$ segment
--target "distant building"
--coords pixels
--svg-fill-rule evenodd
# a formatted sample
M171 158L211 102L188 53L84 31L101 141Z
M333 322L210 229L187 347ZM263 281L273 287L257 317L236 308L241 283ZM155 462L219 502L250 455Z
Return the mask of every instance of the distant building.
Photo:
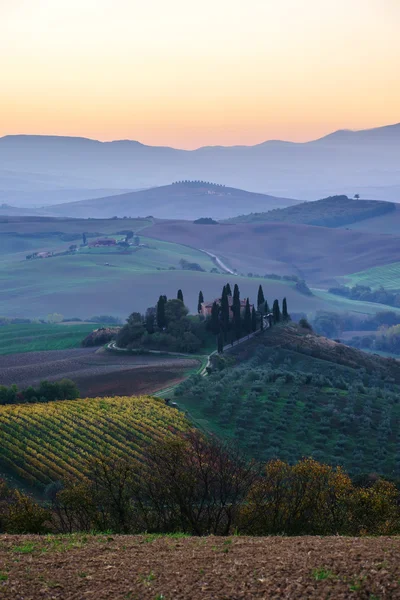
M213 301L203 302L201 305L201 314L206 318L211 316L212 306L215 301L219 306L221 302L221 297ZM247 301L247 298L245 298L240 301L240 305L241 315L244 315L245 310ZM232 306L233 304L233 297L228 295L228 302L230 309L230 319L233 318ZM252 310L254 304L250 304L250 310Z
M53 254L52 252L48 251L41 251L43 252L39 252L36 254L36 258L47 258L52 256Z
M117 243L116 239L112 238L101 238L94 241L89 244L92 247L102 247L107 246L105 247L111 246L115 246Z

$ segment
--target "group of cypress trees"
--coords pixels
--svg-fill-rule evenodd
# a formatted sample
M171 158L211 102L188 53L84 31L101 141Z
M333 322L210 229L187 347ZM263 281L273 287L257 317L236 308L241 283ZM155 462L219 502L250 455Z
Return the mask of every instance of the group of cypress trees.
M264 330L264 317L267 316L270 326L279 322L290 320L288 312L286 298L283 299L281 312L278 299L274 300L271 312L268 302L265 298L262 285L259 285L257 297L257 308L250 306L249 298L247 298L243 315L241 310L240 291L238 285L234 285L233 295L229 282L223 287L220 301L214 301L212 306L209 327L213 334L217 336L218 351L222 352L224 344L238 340L243 336L256 331L260 321L260 330ZM166 295L161 295L157 303L156 312L156 321L159 328L163 330L166 326L165 306L167 299ZM200 314L204 297L201 290L198 297L198 313ZM177 299L184 303L183 291L179 289L177 293ZM232 306L229 305L229 296L232 296Z

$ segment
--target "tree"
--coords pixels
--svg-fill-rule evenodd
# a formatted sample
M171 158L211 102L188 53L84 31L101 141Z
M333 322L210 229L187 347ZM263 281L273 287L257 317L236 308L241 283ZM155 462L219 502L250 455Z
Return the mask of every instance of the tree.
M134 234L134 232L130 230L126 232L125 242L129 242L129 240L133 238Z
M219 354L223 353L224 341L224 339L222 330L220 330L220 331L217 338L217 350Z
M255 309L253 305L252 309L251 318L251 324L252 332L255 332L257 329L257 314ZM262 319L261 317L261 321L262 323Z
M282 307L282 317L284 321L286 321L290 320L290 316L288 313L287 306L287 302L286 298L287 297L283 298Z
M165 296L160 296L158 302L157 301L156 314L156 319L158 328L162 330L166 327L165 305L166 303Z
M252 322L251 311L250 307L249 298L247 298L245 307L244 320L244 329L246 334L250 334L250 333L252 329Z
M272 311L273 315L273 319L274 323L279 323L281 319L281 314L278 300L276 298L273 303L273 307Z
M232 309L233 313L234 328L236 339L240 339L241 335L241 312L240 293L239 288L237 284L235 284L234 288Z
M145 327L148 334L152 334L154 333L154 329L156 317L156 310L154 307L150 307L146 310L145 319Z
M83 233L82 236L82 241L83 245L86 245L87 243L87 238L85 233Z
M204 303L204 297L202 291L199 292L198 300L198 304L197 311L198 309L198 314L200 314L202 310L202 303Z
M165 321L167 326L168 325L173 322L179 321L188 315L188 310L181 300L175 299L171 299L164 303Z
M225 287L226 288L226 292L228 296L232 296L232 293L231 288L229 283L227 283Z
M354 195L354 199L359 200L360 199L360 195L358 193Z
M134 244L135 246L139 246L140 244L140 240L139 236L135 236L134 239Z
M229 328L229 321L230 315L229 313L230 309L228 299L227 287L224 285L222 292L220 309L221 313L220 318L225 340L227 339Z
M217 302L215 301L214 301L212 306L211 313L211 325L210 323L211 330L214 335L218 335L220 331L221 327L220 322L220 308Z
M261 283L259 286L257 300L257 308L261 307L265 303L265 299L262 286Z
M183 303L184 302L183 293L181 289L179 289L177 293L177 299L179 300Z

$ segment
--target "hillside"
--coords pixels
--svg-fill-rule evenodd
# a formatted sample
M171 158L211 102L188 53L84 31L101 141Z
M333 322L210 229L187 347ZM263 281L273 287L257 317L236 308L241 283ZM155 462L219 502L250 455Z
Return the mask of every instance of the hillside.
M248 214L229 219L229 223L247 223L280 222L311 225L335 228L385 216L390 218L396 210L396 205L392 203L367 200L351 199L344 195L331 197L312 202L307 202L284 208L280 208L265 212Z
M173 218L193 220L202 217L211 217L217 219L223 219L235 215L245 207L254 210L270 210L274 208L291 205L298 201L285 198L280 198L246 191L205 182L180 182L174 184L135 192L46 207L46 213L55 216L71 216L83 218L110 218L114 216L143 217L151 215L157 218Z
M398 201L400 189L398 174L398 155L400 143L400 124L361 131L342 131L305 143L296 143L271 140L254 146L205 147L192 151L147 146L135 141L123 140L111 142L101 142L89 139L48 136L7 136L0 139L0 162L2 169L0 176L0 189L11 194L16 190L27 193L25 197L20 193L18 204L32 204L31 190L44 191L63 189L92 190L101 188L124 189L139 189L165 185L171 181L201 179L255 192L267 192L273 196L309 200L336 194L340 190L351 196L357 193L366 198ZM3 194L2 202L15 204L12 199ZM39 204L37 195L33 202Z
M292 462L308 456L333 465L340 464L352 474L378 472L393 477L400 477L397 442L400 431L400 408L396 399L400 391L400 362L373 356L315 335L292 325L274 327L244 347L232 351L226 361L225 369L214 371L208 379L193 376L178 387L175 393L177 402L203 427L223 437L232 439L250 454L263 460L277 458ZM233 353L235 359L233 365L230 358Z
M173 221L155 223L145 231L147 236L172 242L177 242L213 252L231 268L244 273L250 272L262 275L266 273L293 274L305 279L310 283L322 284L330 281L338 276L352 273L376 266L392 263L400 260L400 249L399 238L394 236L383 236L365 232L351 231L285 223L235 224L205 225L197 226L187 222Z
M0 451L0 470L33 486L42 487L52 482L68 478L81 479L87 470L89 458L93 459L112 450L114 457L129 457L138 461L151 440L174 435L173 431L183 431L188 427L188 423L180 412L166 406L164 402L150 397L114 397L52 402L45 404L0 406L0 433L2 440Z

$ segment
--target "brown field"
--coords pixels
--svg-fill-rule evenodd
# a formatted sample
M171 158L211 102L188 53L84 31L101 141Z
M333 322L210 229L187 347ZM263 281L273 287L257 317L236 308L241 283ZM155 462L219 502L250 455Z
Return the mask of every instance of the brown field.
M20 388L39 383L43 379L54 380L66 377L76 382L82 397L90 397L116 395L142 394L151 393L178 382L184 378L186 371L199 365L198 360L173 357L150 355L135 356L111 354L95 348L84 348L59 351L37 352L0 356L0 385L9 385L16 383Z
M356 538L336 537L253 538L245 537L221 538L191 538L144 536L20 536L2 535L0 539L0 598L26 600L46 599L79 600L86 598L101 600L216 600L286 599L400 599L400 586L399 537Z
M183 221L162 221L146 229L146 236L189 245L196 248L210 251L227 260L230 267L244 272L251 271L263 274L273 272L283 274L290 270L310 282L317 283L329 282L336 276L357 272L367 268L392 263L400 260L400 241L398 237L341 229L334 229L303 225L296 225L284 223L199 225Z

